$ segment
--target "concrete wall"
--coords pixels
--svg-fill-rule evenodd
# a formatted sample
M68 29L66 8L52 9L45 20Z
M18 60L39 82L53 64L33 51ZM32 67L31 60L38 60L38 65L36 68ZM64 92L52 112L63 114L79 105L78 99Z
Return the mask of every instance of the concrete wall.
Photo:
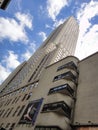
M79 79L77 92L77 96L75 108L74 122L72 123L75 125L92 125L92 126L97 124L98 126L98 53L97 53L93 55L81 61L80 60L79 67Z

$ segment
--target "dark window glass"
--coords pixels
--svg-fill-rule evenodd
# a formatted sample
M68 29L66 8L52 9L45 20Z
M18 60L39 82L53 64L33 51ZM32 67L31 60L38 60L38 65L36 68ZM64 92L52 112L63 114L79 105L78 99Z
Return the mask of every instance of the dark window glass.
M25 107L25 105L23 105L20 109L17 115L17 116L21 116L20 115L24 109Z
M57 71L67 68L69 68L77 71L77 67L73 61L69 62L59 67L58 67Z
M58 86L50 89L49 92L49 94L56 93L57 92L66 93L73 96L74 92L74 91L68 84L65 84Z
M11 108L6 117L8 117L11 113L13 109L14 108Z
M26 100L29 100L32 95L32 92L30 92L27 97Z
M16 102L15 101L17 100L17 98L16 96L12 102L12 104Z
M3 116L1 117L5 117L9 110L9 107L5 112Z
M75 83L77 83L76 78L71 71L68 71L68 72L58 75L54 77L53 81L56 81L62 79L70 80L74 82Z
M20 107L21 106L18 106L12 116L15 116L18 111Z
M1 117L5 111L6 110L1 110L0 115Z
M36 126L34 130L60 130L62 129L57 126Z
M55 103L45 104L42 110L42 112L57 111L59 113L59 109L61 114L61 110L62 110L62 115L64 113L65 116L67 117L70 118L71 115L71 108L64 101L56 102ZM60 109L62 109L60 110Z
M3 122L0 126L2 127L4 124Z
M21 96L20 96L16 99L15 103L17 103L19 100Z
M7 123L6 127L7 129L10 125L10 123Z
M15 123L11 123L13 124L11 125L9 130L13 130L13 129L15 125Z
M28 96L26 95L28 94L25 94L22 99L23 102L26 98Z

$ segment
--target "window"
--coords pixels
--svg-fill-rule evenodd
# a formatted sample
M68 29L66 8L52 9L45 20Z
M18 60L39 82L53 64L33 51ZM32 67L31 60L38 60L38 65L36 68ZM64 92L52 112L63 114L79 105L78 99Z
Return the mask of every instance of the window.
M7 129L10 125L10 123L7 123L6 127Z
M59 101L61 102L58 102L47 104L44 105L42 111L43 112L57 111L59 114L59 110L61 114L61 110L63 115L64 114L66 117L70 118L71 114L71 108L63 101Z
M74 91L68 84L64 84L59 86L58 86L50 89L49 92L49 94L56 93L56 92L67 93L68 95L72 95L73 97Z
M6 117L8 117L11 113L13 109L14 108L11 108Z
M14 117L15 115L18 111L20 107L21 106L18 106L12 116Z
M0 116L2 116L5 111L4 109L0 111Z
M57 126L36 126L34 130L60 130L62 129Z
M1 117L5 111L6 110L1 110L0 115Z
M16 102L15 101L17 100L17 98L16 96L12 102L12 104Z
M73 61L72 61L70 62L69 62L59 67L58 67L57 71L67 68L74 69L72 70L77 70L77 67Z
M56 81L62 79L70 80L74 82L75 83L77 83L76 78L71 71L68 71L68 72L58 75L54 77L53 81Z
M22 99L22 101L24 101L27 95L26 93Z
M29 100L32 95L32 92L30 92L27 97L26 100Z
M0 126L2 128L4 124L3 122Z
M9 130L12 130L14 128L15 124L16 123L12 123L12 125L11 125Z
M15 103L17 103L19 100L21 96L20 96L16 99Z
M29 89L32 89L34 86L34 84L31 84L29 87Z
M24 109L25 107L25 105L23 105L20 109L17 115L17 116L21 116L20 115Z
M5 112L3 116L1 117L5 117L8 112L10 109L8 108Z
M9 99L6 105L9 105L12 100L11 98L10 101Z

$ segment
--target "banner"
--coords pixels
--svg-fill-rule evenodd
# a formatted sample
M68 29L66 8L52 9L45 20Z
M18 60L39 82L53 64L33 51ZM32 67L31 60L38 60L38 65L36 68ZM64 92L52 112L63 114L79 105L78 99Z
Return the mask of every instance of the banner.
M38 99L40 100L35 100L29 103L26 108L19 122L19 124L31 124L31 122L33 126L36 120L36 118L40 109L43 99Z

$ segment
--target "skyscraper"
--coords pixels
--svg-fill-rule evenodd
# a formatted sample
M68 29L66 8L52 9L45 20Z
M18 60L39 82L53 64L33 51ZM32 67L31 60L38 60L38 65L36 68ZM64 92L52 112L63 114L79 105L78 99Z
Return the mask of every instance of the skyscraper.
M98 89L98 81L97 83L98 72L95 70L98 69L98 63L97 56L98 58L98 53L95 54L81 61L77 60L79 59L72 55L74 55L76 45L79 31L77 21L72 17L71 17L54 30L50 35L44 42L31 57L29 60L24 62L16 68L2 84L0 87L0 125L2 129L13 130L34 130L32 129L39 130L72 130L91 129L95 129L98 122L97 111L98 113L98 106L97 102L98 94L97 95ZM92 106L96 105L96 107Z
M6 9L8 5L11 0L0 0L0 8L5 10Z

